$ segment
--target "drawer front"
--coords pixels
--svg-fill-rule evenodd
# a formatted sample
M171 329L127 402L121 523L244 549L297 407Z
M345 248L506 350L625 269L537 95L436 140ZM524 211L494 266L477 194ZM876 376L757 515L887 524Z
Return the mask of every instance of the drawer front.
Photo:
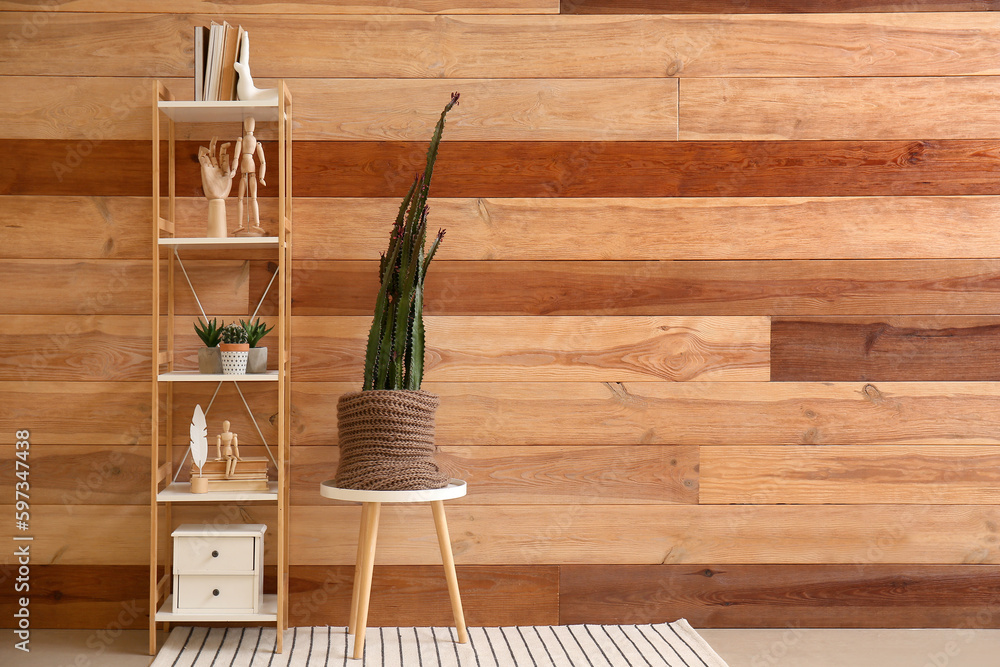
M254 612L258 610L257 587L258 578L254 576L192 575L178 575L176 579L175 602L175 610L180 611L217 610Z
M198 573L233 573L237 572L246 573L255 571L255 538L246 536L236 537L226 537L207 536L203 537L174 537L174 557L173 572L180 574L193 572Z

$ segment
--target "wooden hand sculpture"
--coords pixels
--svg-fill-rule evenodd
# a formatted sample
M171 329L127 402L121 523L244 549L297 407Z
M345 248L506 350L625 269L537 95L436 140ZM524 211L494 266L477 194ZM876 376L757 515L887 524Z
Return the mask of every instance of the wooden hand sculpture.
M214 238L224 238L228 236L226 221L225 199L231 191L233 179L237 169L236 159L230 168L228 150L231 144L228 142L221 145L217 158L216 149L217 137L213 137L208 148L199 146L198 157L201 167L203 190L209 202L208 229L207 236Z

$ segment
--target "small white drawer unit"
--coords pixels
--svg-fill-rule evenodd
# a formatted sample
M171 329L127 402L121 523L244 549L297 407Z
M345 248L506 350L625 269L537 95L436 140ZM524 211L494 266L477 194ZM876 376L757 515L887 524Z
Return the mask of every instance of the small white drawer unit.
M233 613L260 613L263 597L263 541L267 526L263 524L237 524L217 526L198 524L183 524L173 531L173 612L218 615Z

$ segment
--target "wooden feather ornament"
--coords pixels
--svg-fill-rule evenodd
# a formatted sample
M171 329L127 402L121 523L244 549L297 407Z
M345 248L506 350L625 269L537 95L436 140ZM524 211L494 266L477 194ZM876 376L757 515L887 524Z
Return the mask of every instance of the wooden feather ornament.
M203 466L207 459L208 453L207 424L205 416L199 403L195 408L192 420L190 426L190 446L192 458L192 462L198 467L200 475Z

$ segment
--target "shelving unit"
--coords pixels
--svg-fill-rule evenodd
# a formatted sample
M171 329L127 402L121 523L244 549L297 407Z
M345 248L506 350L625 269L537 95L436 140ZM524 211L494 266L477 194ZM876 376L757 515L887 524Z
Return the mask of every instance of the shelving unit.
M292 99L283 80L278 83L278 100L271 104L255 102L199 102L175 100L161 82L153 83L152 138L152 358L151 381L150 613L149 655L157 653L157 624L223 622L273 624L278 632L276 650L281 653L283 632L288 626L288 559L290 355L291 247L292 233L291 168ZM266 340L277 347L277 369L265 373L234 376L201 374L194 368L177 368L174 344L175 308L175 265L184 270L180 254L184 250L197 251L200 258L211 255L213 259L248 259L247 252L259 259L261 251L273 250L277 271L268 289L274 285L278 292L277 325ZM274 533L278 576L276 594L265 594L259 614L173 613L171 548L165 548L172 528L172 504L195 504L260 503L277 505L277 518L267 533ZM177 237L177 229L204 228L204 221L178 221L176 202L176 123L228 123L227 134L247 117L276 128L278 145L277 166L278 202L276 220L267 221L262 210L261 224L275 227L277 236L238 238ZM190 494L190 483L176 481L182 463L174 468L174 388L177 383L212 383L217 393L224 383L232 383L253 418L239 385L244 382L273 383L277 396L277 438L274 450L264 441L276 469L276 479L269 481L268 491L216 491L203 494ZM161 192L161 143L166 141L166 193ZM165 264L168 281L164 295L160 285L160 273ZM255 419L256 435L264 436ZM194 406L176 406L187 413ZM160 426L161 412L165 412L165 426ZM207 387L206 398L214 397ZM160 130L166 123L166 137Z

